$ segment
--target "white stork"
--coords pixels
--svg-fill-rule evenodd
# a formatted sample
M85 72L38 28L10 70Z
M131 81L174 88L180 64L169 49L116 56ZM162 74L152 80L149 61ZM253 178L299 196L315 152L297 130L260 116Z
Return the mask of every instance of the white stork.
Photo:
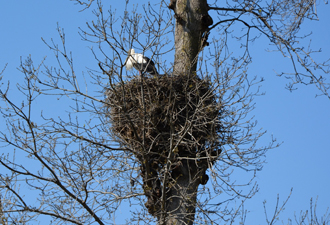
M126 60L126 69L131 71L132 67L139 71L140 75L146 73L148 73L152 75L157 75L158 73L155 67L155 65L153 61L147 57L142 54L136 53L135 53L134 49L130 49L128 52L128 56Z

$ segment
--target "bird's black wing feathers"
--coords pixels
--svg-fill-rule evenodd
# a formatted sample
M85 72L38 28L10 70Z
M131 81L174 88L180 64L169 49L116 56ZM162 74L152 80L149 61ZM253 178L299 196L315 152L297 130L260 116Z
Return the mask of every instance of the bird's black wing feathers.
M157 75L158 73L155 66L154 62L147 57L145 56L143 56L143 61L142 63L136 62L138 61L133 62L133 67L142 73L142 74L147 73L151 75Z
M144 55L143 71L141 72L145 72L148 73L152 75L157 75L158 73L155 66L154 62L147 57L145 56Z

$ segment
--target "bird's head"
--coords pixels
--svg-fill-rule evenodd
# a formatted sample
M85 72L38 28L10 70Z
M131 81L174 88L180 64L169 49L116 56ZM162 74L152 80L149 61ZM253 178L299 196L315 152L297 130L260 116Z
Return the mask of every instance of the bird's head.
M130 49L128 52L128 56L135 54L135 50L134 49Z

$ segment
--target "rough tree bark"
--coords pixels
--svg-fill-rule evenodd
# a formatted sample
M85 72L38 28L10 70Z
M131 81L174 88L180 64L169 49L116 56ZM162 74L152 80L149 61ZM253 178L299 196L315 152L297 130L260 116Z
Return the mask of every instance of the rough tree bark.
M176 20L175 29L175 58L173 74L177 75L184 74L184 75L191 74L196 71L198 54L201 50L207 43L208 26L213 24L212 18L208 15L208 6L206 0L171 0L171 1L168 7L174 11Z
M171 1L168 7L174 11L176 20L175 29L175 57L173 73L175 75L195 76L196 72L198 55L204 46L207 45L208 27L214 23L208 13L208 6L206 0L171 0ZM198 178L203 176L205 169L198 168L193 160L181 160L180 173L177 174L176 181L169 197L167 197L166 204L166 214L158 218L161 224L171 225L174 224L185 224L189 225L193 224L195 213L197 193L198 186L202 182Z
M197 190L200 183L198 173L202 173L194 164L193 160L182 160L181 174L177 175L177 181L174 186L171 190L171 196L167 200L167 206L166 210L167 214L164 221L159 221L163 224L170 225L177 224L188 225L192 225L194 221L196 204L197 198Z

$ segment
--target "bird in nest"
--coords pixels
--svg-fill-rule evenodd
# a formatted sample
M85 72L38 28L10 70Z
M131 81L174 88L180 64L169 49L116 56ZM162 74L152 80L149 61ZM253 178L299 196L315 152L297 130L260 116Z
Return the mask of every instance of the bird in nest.
M137 71L138 70L140 75L147 73L151 75L158 75L158 73L156 69L155 64L151 59L139 53L135 53L134 49L130 49L128 52L128 56L126 60L126 70L130 70L134 67Z

